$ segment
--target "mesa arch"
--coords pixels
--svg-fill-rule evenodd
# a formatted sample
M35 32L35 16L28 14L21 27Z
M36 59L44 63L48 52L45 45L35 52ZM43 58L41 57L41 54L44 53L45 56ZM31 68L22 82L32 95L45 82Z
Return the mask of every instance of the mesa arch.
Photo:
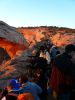
M16 54L17 51L21 50L25 50L27 47L23 44L14 43L6 40L7 39L0 38L0 47L4 48L7 52L10 57L13 58Z

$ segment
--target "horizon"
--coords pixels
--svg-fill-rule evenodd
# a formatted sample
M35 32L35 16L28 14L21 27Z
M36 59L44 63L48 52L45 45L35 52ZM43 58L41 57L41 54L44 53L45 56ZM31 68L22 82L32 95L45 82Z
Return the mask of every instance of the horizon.
M12 26L5 22L1 20L0 21L4 23L5 23L10 26L12 27L19 28L30 28L43 27L50 27L63 28L73 29L75 28L65 27L60 26L62 27L58 26L43 26L45 25L41 26L17 26L19 27Z
M0 12L1 12L0 16L0 20L1 20L11 26L18 27L33 27L48 26L59 27L70 28L75 29L75 15L74 13L75 9L75 5L74 7L75 1L73 0L65 0L67 1L63 0L64 1L56 0L35 0L37 1L33 0L7 0L8 1L4 0L0 0Z

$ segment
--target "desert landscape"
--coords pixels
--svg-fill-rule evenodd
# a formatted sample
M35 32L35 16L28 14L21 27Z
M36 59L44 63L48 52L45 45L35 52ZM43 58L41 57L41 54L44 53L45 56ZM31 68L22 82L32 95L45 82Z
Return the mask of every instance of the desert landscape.
M73 0L0 0L0 100L75 100L75 12L75 1Z
M75 44L75 29L72 29L60 27L45 26L35 27L17 27L19 28L13 27L2 21L0 21L0 51L1 49L0 56L0 80L3 80L4 83L4 80L11 78L13 76L14 76L20 72L23 72L25 70L25 66L30 63L28 61L27 63L28 55L29 55L33 54L32 53L33 49L35 49L37 48L34 48L34 46L36 47L37 44L41 45L42 41L46 41L44 40L48 39L55 45L59 48L61 52L63 51L64 47L68 44Z

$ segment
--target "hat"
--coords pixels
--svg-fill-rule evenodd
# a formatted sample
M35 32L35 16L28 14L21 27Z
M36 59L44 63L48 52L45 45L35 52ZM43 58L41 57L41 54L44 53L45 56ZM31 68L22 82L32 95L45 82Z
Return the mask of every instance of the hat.
M18 90L20 88L20 84L19 81L18 83L16 79L12 79L9 81L9 85L11 85L13 89Z

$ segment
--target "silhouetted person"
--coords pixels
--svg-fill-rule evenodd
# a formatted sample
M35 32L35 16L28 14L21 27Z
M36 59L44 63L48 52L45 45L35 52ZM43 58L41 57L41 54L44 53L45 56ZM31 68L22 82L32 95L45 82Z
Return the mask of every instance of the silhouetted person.
M75 53L75 45L71 44L68 45L65 47L65 52L57 56L54 60L52 64L52 71L50 81L50 88L52 89L54 98L57 100L71 100L70 97L71 97L71 93L73 93L75 92L72 92L72 88L73 84L72 86L74 80L73 79L74 75L73 77L73 70L75 74L75 69L74 71L75 66L73 62L72 63L72 59L74 59Z

